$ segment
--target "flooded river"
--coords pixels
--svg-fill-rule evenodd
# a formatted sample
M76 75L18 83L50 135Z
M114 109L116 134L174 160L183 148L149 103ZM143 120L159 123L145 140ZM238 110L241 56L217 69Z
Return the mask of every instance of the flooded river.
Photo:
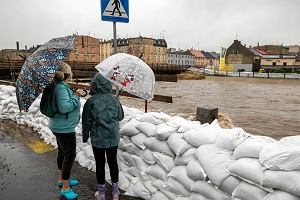
M177 115L192 120L195 116L197 106L206 105L213 105L219 108L219 112L228 114L233 121L235 126L241 127L246 131L253 134L266 135L276 138L292 135L296 135L300 134L300 80L274 79L235 78L231 77L208 77L204 80L183 80L176 83L157 82L155 94L174 96L172 104L157 102L151 102L148 107L149 111L160 111L165 112L173 116ZM121 102L125 105L144 109L144 102L141 100L123 97L121 97Z

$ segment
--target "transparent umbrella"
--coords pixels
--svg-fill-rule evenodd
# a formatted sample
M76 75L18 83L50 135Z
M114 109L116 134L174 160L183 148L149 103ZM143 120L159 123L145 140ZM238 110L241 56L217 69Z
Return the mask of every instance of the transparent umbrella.
M149 101L153 100L154 93L155 77L153 72L151 68L143 61L139 58L135 56L123 53L119 53L109 57L96 66L96 69L107 79L124 90L131 94Z

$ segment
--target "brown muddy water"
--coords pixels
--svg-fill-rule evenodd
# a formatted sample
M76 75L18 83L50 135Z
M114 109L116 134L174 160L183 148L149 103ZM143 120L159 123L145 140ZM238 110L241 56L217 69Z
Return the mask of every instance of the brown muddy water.
M149 111L164 112L174 116L181 116L187 119L195 119L196 107L204 105L213 105L219 108L219 112L228 114L233 121L235 126L240 127L250 133L260 135L267 135L275 138L279 138L287 136L300 134L300 80L250 78L222 77L208 77L204 80L181 80L176 83L160 82L156 82L156 87L155 94L174 96L172 104L151 101L148 108ZM121 97L122 104L140 109L144 109L144 104L143 100Z

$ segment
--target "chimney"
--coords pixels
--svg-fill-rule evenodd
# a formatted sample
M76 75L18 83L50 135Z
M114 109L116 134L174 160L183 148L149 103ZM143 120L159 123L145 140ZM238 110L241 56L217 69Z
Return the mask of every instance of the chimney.
M27 45L25 45L25 49L27 52L28 48L27 50Z
M18 51L19 49L19 42L17 40L16 45Z

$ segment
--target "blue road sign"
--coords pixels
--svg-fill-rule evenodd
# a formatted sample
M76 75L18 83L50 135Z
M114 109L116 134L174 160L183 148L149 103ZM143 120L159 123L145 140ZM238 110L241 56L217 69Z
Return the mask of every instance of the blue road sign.
M127 23L129 22L129 0L101 0L101 17L102 21L120 22Z

